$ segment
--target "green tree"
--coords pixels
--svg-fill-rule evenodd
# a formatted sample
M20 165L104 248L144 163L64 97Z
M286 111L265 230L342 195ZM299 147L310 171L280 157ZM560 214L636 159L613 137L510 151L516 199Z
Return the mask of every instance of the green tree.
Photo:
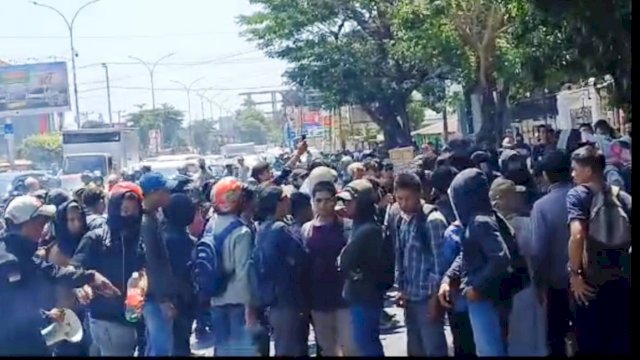
M286 73L287 78L294 84L306 89L317 91L322 95L324 107L333 108L346 104L359 105L383 131L388 148L409 143L411 127L408 109L412 94L424 84L457 68L455 61L459 58L450 52L456 51L455 38L450 31L443 31L443 18L432 16L414 0L324 0L308 1L286 0L252 0L251 3L260 5L262 9L250 16L241 17L240 21L246 30L246 35L257 43L270 56L288 61L292 66ZM423 32L420 43L415 41L414 33L408 32L402 25L402 19L422 24Z
M578 74L583 78L611 75L614 80L614 99L627 110L631 111L631 65L632 61L631 40L631 25L632 19L631 0L564 1L546 0L533 0L533 4L544 14L549 26L562 34L562 40L574 49L576 55L563 62L563 69L568 72Z
M450 96L445 96L445 83L463 83L466 94L473 93L480 95L481 101L482 125L478 135L481 140L495 142L501 133L506 119L508 99L512 101L556 89L570 77L561 69L562 61L572 56L570 49L560 36L557 30L547 26L544 18L527 0L453 0L449 1L423 0L417 2L415 14L402 19L402 25L415 48L428 57L428 50L433 44L450 47L454 45L457 49L446 48L446 52L459 58L452 62L458 66L434 81L424 84L419 90L429 108L440 113L445 105L451 106ZM418 21L426 14L440 21L442 31L453 35L457 40L456 44L435 42L429 38L429 23Z
M128 125L137 128L141 146L146 150L149 145L149 130L160 129L162 132L163 146L169 148L176 147L180 141L179 134L180 129L184 120L184 113L176 109L171 105L162 103L161 107L154 110L150 109L144 109L145 105L136 105L139 111L129 114L127 119Z
M213 125L213 121L204 119L206 120L195 120L191 126L191 131L193 138L193 146L197 149L199 154L205 154L212 150L213 146L213 137L212 135L214 131Z
M267 125L267 120L263 113L256 108L252 103L245 103L241 109L237 111L235 115L238 139L243 142L253 142L257 144L266 144L269 139L268 133L269 129Z
M18 151L18 155L21 157L26 158L37 164L45 164L48 166L53 163L61 163L62 159L62 136L58 133L51 133L45 134L32 135L24 139Z
M424 101L421 99L413 99L409 104L408 109L408 113L412 129L419 129L422 125L425 119L425 115L426 107Z

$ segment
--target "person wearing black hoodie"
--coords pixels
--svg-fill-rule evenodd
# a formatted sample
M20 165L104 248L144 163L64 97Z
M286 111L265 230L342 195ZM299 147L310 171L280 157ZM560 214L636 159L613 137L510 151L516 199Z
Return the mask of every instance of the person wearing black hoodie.
M7 229L0 237L0 301L3 311L3 320L0 324L0 356L34 356L51 357L51 352L40 332L47 324L44 318L53 316L52 312L48 312L44 317L42 313L42 309L50 309L54 304L55 297L54 286L64 285L74 288L89 284L108 297L118 292L105 277L93 271L81 271L68 267L61 267L43 260L35 255L40 237L47 221L55 215L55 207L43 204L37 199L31 196L18 196L10 202L4 212Z
M349 306L352 315L354 338L360 356L385 356L380 339L380 320L383 309L384 294L393 285L394 273L394 250L392 240L383 236L382 228L376 221L376 212L377 194L369 181L363 179L353 181L337 196L345 202L346 216L353 220L351 239L345 247L339 257L339 268L346 276L343 295Z
M80 204L74 200L69 200L58 206L53 224L53 235L56 239L49 245L46 257L47 261L51 262L59 266L67 266L77 247L81 239L87 231L87 224L85 212ZM87 326L84 330L83 339L81 343L75 344L64 341L56 345L54 352L55 356L88 356L91 343L91 338ZM58 301L60 307L71 308L83 323L86 315L84 309L78 307L75 300L75 294L70 287L58 287ZM88 292L84 288L83 291Z
M89 270L96 270L105 275L122 294L112 298L96 297L89 306L90 318L90 328L93 340L98 347L102 356L133 356L136 348L136 324L127 321L125 317L125 298L127 290L127 282L133 273L142 269L144 262L144 256L140 250L140 227L142 211L142 191L138 185L128 182L122 182L114 186L110 192L110 199L108 203L108 216L106 226L88 232L82 239L70 263L74 266Z
M189 265L194 244L189 235L186 227L192 222L196 212L196 208L189 195L179 193L171 195L168 206L162 210L166 221L163 229L162 236L166 245L173 275L174 289L176 290L175 299L177 314L173 321L173 349L172 356L190 356L190 342L191 326L195 316L194 312L195 304L194 292Z
M467 298L469 317L471 322L477 356L506 356L505 326L508 313L504 307L504 300L500 293L502 281L510 265L510 255L505 241L501 235L499 226L489 198L489 186L486 175L479 169L474 168L461 171L453 180L449 189L449 194L455 214L465 232L461 242L462 250L447 273L445 279L461 278L461 286L463 294ZM452 272L458 273L452 277Z

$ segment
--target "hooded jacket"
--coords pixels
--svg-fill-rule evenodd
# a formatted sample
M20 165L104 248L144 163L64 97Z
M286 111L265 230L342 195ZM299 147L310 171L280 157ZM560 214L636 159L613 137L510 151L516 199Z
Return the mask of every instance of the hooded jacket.
M82 286L93 281L93 273L59 267L34 256L37 249L37 243L31 241L18 234L9 232L0 237L0 301L3 319L0 323L0 356L51 356L51 352L47 347L40 331L48 324L39 311L48 310L55 306L55 285L62 285L74 288Z
M360 304L374 305L379 306L382 301L384 293L393 285L395 259L394 254L393 240L389 237L384 238L382 229L375 219L377 198L374 190L367 180L356 180L347 185L355 195L356 209L350 240L344 248L339 258L340 271L345 273L346 279L343 293L344 297L351 305Z
M188 305L192 299L194 292L192 285L189 264L194 243L191 239L186 227L192 223L196 211L195 206L189 196L182 194L172 194L170 203L163 211L166 221L162 233L162 237L166 245L173 277L174 287L176 291L176 296L181 304Z
M54 221L54 233L58 248L62 254L68 258L70 258L74 255L75 251L87 229L87 220L85 212L80 204L74 200L69 200L58 206L56 211L56 215ZM77 207L79 209L84 225L84 230L79 234L71 234L68 228L67 219L68 208L73 206Z
M140 270L144 263L144 257L141 251L139 239L140 235L140 217L127 220L120 215L120 210L124 197L127 193L132 192L141 200L140 195L134 190L123 188L113 189L108 205L108 216L106 226L88 232L82 239L71 261L71 265L97 271L106 277L114 286L120 290L121 295L108 298L97 296L89 306L91 317L97 319L118 322L122 324L131 324L124 318L126 289L127 283L133 272Z
M500 284L510 264L509 252L503 238L500 234L498 224L488 196L489 186L486 176L481 170L473 168L464 170L457 175L452 182L449 190L449 194L455 214L464 229L464 235L461 240L462 248L462 256L455 260L460 262L463 289L471 287L485 297L497 300L499 295Z

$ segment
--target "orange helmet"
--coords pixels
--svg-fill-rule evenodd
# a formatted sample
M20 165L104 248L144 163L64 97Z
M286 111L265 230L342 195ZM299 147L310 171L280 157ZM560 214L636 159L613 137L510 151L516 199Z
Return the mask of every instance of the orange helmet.
M242 193L243 185L241 181L234 177L225 177L216 182L211 191L211 201L216 212L223 213L228 213L237 209L242 200Z
M121 182L114 185L110 190L110 196L121 194L127 192L133 192L141 201L143 198L143 194L142 190L139 185L131 182Z

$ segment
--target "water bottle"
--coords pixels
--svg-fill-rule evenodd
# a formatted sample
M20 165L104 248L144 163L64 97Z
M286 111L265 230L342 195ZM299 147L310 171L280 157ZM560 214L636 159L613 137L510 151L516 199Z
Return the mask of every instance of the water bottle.
M130 278L127 283L127 294L125 303L126 305L125 317L127 321L134 323L139 321L140 316L137 310L143 300L143 293L140 284L141 277L138 272L134 272Z

